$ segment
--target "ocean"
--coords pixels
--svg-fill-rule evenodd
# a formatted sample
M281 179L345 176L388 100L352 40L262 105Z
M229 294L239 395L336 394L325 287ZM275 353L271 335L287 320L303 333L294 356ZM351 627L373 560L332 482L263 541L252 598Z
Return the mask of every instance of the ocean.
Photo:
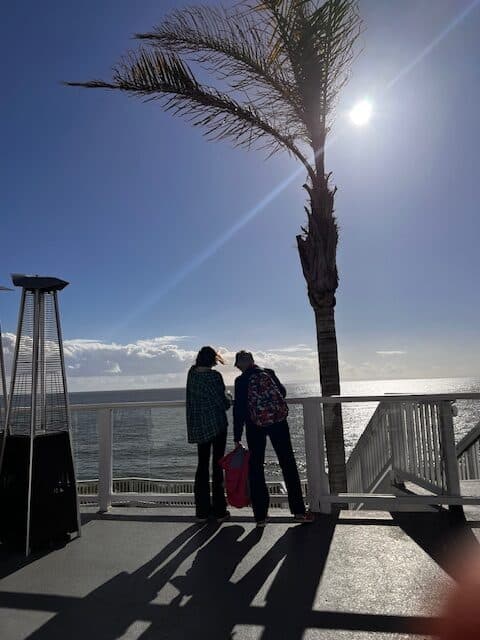
M139 477L176 480L183 479L193 479L196 465L196 447L186 442L185 408L133 409L115 409L114 416L113 447L113 467L114 477ZM342 382L342 395L381 395L387 393L469 393L480 392L480 378L446 378L442 379L421 379ZM72 433L78 480L98 478L98 442L95 411L74 411L72 415ZM181 400L185 399L185 388L84 392L70 393L71 404ZM357 403L343 405L344 432L347 454L352 450L376 407L376 403ZM289 422L292 440L301 476L305 477L305 459L302 406L290 406ZM457 441L480 420L480 401L457 401L458 415L454 420ZM319 395L319 383L286 384L289 397L301 397ZM272 480L282 479L272 448L268 444L266 455L266 477ZM229 414L229 435L227 450L233 445L231 410Z

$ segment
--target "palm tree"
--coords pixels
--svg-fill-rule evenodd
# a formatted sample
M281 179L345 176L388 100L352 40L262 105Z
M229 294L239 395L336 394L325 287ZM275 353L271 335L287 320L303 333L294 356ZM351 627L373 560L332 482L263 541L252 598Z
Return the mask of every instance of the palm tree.
M114 67L111 81L68 82L72 86L118 90L149 100L159 100L163 108L185 118L193 125L202 127L210 140L229 140L237 147L265 149L269 155L284 149L304 165L308 181L304 186L308 194L307 221L297 237L297 244L310 302L315 315L322 395L328 396L340 394L337 346L334 313L338 277L336 261L338 229L334 212L335 189L330 185L330 174L325 173L325 141L330 130L336 97L347 80L361 23L355 0L242 0L230 8L202 6L174 11L150 32L135 35L143 43L136 52L129 53ZM324 408L330 486L333 492L346 491L344 441L341 408L340 404ZM212 79L211 87L198 79L198 71Z

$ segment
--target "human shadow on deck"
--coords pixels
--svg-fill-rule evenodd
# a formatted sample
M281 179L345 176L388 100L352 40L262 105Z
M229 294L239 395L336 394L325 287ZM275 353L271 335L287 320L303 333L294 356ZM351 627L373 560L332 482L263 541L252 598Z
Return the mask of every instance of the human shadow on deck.
M322 516L314 525L289 527L280 537L269 544L275 532L273 524L267 533L253 529L246 536L244 527L234 524L219 528L215 525L189 527L162 549L156 556L132 573L121 572L83 598L34 594L0 593L0 607L49 611L57 614L29 636L30 640L84 640L89 637L98 640L111 640L132 635L143 640L177 640L192 637L197 639L222 640L240 637L242 625L254 625L262 629L261 640L279 639L301 640L307 628L394 633L411 633L414 627L423 627L425 619L406 616L380 615L314 610L315 597L326 563L337 522L337 516ZM184 575L177 575L183 563L190 560L192 555L195 559ZM255 554L248 556L255 546Z
M45 596L38 594L5 594L0 592L0 605L12 608L53 611L58 614L27 637L32 640L85 640L89 638L96 640L113 640L121 637L136 620L149 620L149 603L156 598L160 589L165 586L183 562L198 551L218 530L217 524L208 524L201 528L197 525L192 525L177 536L149 561L132 573L121 572L83 598L55 596Z

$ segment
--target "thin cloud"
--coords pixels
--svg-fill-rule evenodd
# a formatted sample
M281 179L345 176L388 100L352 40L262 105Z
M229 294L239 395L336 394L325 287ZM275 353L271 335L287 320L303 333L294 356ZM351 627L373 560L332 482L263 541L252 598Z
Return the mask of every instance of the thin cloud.
M271 349L268 350L269 353L300 353L304 352L305 353L310 353L314 351L311 348L304 344L300 344L287 347Z
M406 351L400 350L380 350L375 352L377 353L375 354L388 356L391 355L403 355L407 353Z

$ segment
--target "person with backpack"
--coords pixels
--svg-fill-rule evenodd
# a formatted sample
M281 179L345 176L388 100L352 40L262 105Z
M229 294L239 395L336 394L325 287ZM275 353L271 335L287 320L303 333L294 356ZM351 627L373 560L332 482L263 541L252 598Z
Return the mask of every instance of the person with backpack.
M257 366L251 353L246 351L236 353L235 366L243 373L235 379L234 424L234 440L236 446L240 446L245 425L248 448L250 453L249 474L251 501L255 519L258 527L265 527L269 504L269 494L265 479L264 468L266 441L268 435L276 454L282 471L288 494L289 506L296 522L309 523L313 521L313 514L306 512L299 475L292 447L287 419L288 406L285 400L286 391L272 369L264 369Z
M219 463L225 453L228 422L226 412L232 403L226 394L225 385L221 374L212 368L218 363L224 364L223 357L208 345L199 350L195 364L188 371L186 391L186 415L188 442L197 444L198 458L194 489L197 522L204 523L212 515L220 523L231 517L227 510L224 488L223 471ZM210 496L209 475L210 458L212 461L212 496Z

